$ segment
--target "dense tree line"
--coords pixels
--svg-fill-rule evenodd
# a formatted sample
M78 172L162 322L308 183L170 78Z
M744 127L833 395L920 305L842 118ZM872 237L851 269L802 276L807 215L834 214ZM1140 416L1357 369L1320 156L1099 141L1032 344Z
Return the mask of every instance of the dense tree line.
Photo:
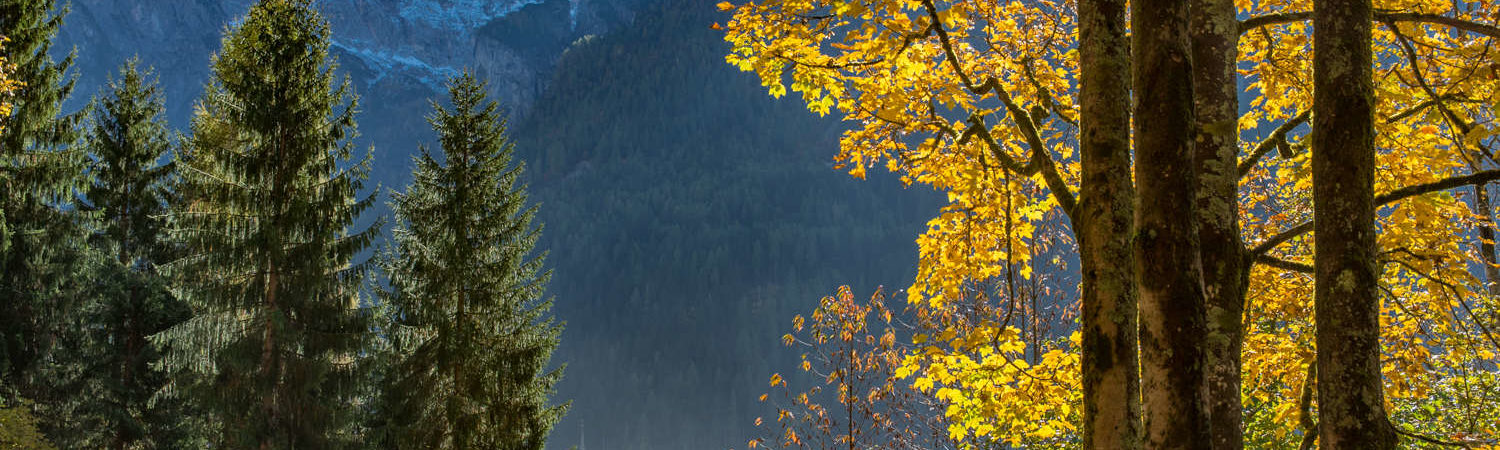
M539 233L496 108L473 78L454 79L453 111L440 106L433 122L449 162L439 166L428 151L409 192L395 196L399 231L395 250L376 258L391 280L392 293L377 303L369 253L381 223L359 227L377 198L363 186L373 153L355 156L357 98L329 56L329 27L307 0L261 0L226 31L187 136L178 136L163 121L164 100L150 70L128 62L84 111L65 115L60 105L72 94L72 56L54 60L48 47L68 11L51 0L0 0L6 81L4 132L0 136L0 268L0 445L33 448L348 448L420 442L426 448L540 448L564 409L550 398L562 370L550 367L560 331L542 294L548 280L532 247ZM447 405L446 422L430 417L423 402ZM423 382L458 365L447 385Z

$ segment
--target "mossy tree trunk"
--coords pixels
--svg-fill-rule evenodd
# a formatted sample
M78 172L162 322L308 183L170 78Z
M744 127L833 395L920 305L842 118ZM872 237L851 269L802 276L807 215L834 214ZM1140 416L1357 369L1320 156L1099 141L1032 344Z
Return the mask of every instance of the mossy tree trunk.
M1205 303L1199 257L1196 193L1199 189L1193 144L1197 127L1194 111L1194 79L1189 31L1189 0L1138 0L1132 3L1134 116L1150 120L1135 120L1135 171L1137 187L1135 258L1138 264L1140 338L1145 449L1210 448L1209 414L1205 392Z
M1205 288L1207 338L1205 342L1207 384L1213 449L1236 450L1243 448L1240 364L1243 332L1242 321L1248 274L1238 218L1237 161L1238 148L1236 71L1237 22L1233 0L1192 0L1190 22L1195 110L1198 126L1198 137L1195 143L1196 167L1199 179L1197 198L1198 233Z
M1374 152L1371 28L1372 7L1370 0L1316 0L1314 7L1314 112L1312 150L1315 250L1315 309L1317 328L1317 391L1320 447L1324 449L1394 449L1397 439L1384 411L1380 361L1378 277L1373 179Z
M1131 257L1131 238L1134 228L1134 188L1130 178L1130 114L1128 78L1119 76L1130 71L1130 43L1125 34L1125 2L1121 0L1080 0L1079 5L1082 135L1080 203L1074 218L1082 267L1082 295L1083 383L1085 407L1084 448L1135 449L1141 448L1139 364L1137 349L1137 311L1136 268Z

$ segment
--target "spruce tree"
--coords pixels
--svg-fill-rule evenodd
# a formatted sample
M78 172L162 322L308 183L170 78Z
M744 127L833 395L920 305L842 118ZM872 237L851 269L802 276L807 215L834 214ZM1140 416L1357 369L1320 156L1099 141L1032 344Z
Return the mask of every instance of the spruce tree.
M82 202L84 208L100 212L101 226L93 235L95 247L104 248L109 256L121 265L144 271L160 263L167 253L161 241L162 217L166 209L167 181L173 167L165 161L172 149L172 136L164 121L165 106L161 91L152 78L151 69L142 72L137 58L122 65L118 78L109 80L108 91L91 105L84 147L90 155L88 166L92 181Z
M395 245L383 261L391 285L383 298L392 315L389 332L397 358L387 375L386 420L390 439L397 448L469 448L542 449L550 429L566 410L566 405L548 405L562 369L546 369L562 328L550 316L551 301L541 297L551 273L542 271L543 257L531 255L541 229L532 225L537 208L528 204L525 189L518 182L522 168L511 164L513 147L505 135L505 122L499 118L496 103L487 100L483 85L468 74L450 81L451 109L436 104L429 121L440 135L443 163L424 146L417 158L413 183L405 193L393 194L392 206L398 222L393 234Z
M184 255L162 268L174 284L173 293L191 307L192 318L158 335L157 341L169 345L163 361L168 369L189 371L193 376L175 379L165 395L186 394L210 414L211 438L217 448L331 448L347 442L355 410L350 401L360 376L357 357L367 332L358 294L366 271L353 259L370 244L373 227L356 232L353 222L373 203L373 196L357 197L369 168L370 154L352 164L356 103L346 81L336 83L329 51L329 27L307 0L262 0L253 5L244 19L225 33L222 50L212 60L212 77L192 119L192 133L177 158L176 200L168 216L168 233Z
M88 166L93 183L80 201L82 209L93 211L100 221L90 240L97 254L86 272L90 277L83 307L76 314L81 326L76 327L75 347L65 353L67 369L60 378L69 395L58 400L68 419L55 434L60 445L78 448L130 448L140 445L155 447L173 446L179 438L180 416L186 413L180 401L168 400L150 403L152 397L167 381L166 374L150 366L157 358L157 349L146 338L185 319L186 308L170 295L154 268L168 255L160 236L171 165L162 164L173 146L162 116L165 110L160 90L132 60L122 67L119 78L110 80L108 93L92 102L84 143L90 155Z
M72 63L72 55L55 62L50 53L52 40L61 26L65 9L59 9L53 0L0 0L0 35L8 39L4 47L5 57L14 67L10 77L21 84L9 99L12 108L4 119L5 132L0 135L0 210L4 213L0 229L1 247L6 249L0 261L0 371L0 397L13 398L19 393L45 404L52 400L47 387L49 379L40 363L54 346L62 315L73 309L73 295L67 291L76 286L77 261L83 253L83 228L79 226L80 216L67 207L82 180L82 159L74 144L78 116L61 114L61 103L70 95L74 81L67 73Z

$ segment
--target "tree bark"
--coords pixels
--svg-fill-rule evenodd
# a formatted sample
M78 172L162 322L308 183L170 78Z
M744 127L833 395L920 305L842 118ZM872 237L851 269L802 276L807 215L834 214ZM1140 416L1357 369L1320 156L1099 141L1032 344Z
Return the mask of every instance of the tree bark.
M1141 448L1141 414L1138 353L1136 268L1131 255L1135 193L1130 177L1130 111L1128 79L1119 75L1130 71L1130 43L1125 34L1125 0L1079 0L1079 25L1082 181L1075 223L1082 268L1082 362L1084 401L1084 448L1133 450Z
M1131 3L1135 132L1135 172L1138 188L1135 249L1140 293L1139 313L1145 449L1210 449L1209 414L1205 392L1205 302L1198 241L1196 193L1198 188L1193 141L1195 137L1194 83L1189 34L1189 0L1138 0Z
M1485 265L1485 281L1486 291L1492 296L1500 296L1500 266L1497 266L1495 245L1494 218L1487 188L1488 182L1474 183L1475 199L1471 208L1474 213L1483 219L1478 228L1480 239L1480 251L1482 261Z
M1319 443L1322 449L1392 449L1398 441L1384 410L1380 359L1378 278L1373 170L1375 165L1371 33L1372 6L1370 0L1317 0L1314 4L1314 110L1312 154L1315 247L1314 251Z
M1213 448L1217 450L1238 450L1243 448L1243 440L1240 369L1243 331L1242 322L1248 274L1238 218L1237 161L1238 147L1236 70L1238 27L1233 0L1191 0L1190 27L1192 42L1193 87L1198 136L1195 144L1196 168L1199 179L1197 198L1198 233L1205 289L1208 338L1204 342L1206 346L1207 393L1211 418L1210 427Z

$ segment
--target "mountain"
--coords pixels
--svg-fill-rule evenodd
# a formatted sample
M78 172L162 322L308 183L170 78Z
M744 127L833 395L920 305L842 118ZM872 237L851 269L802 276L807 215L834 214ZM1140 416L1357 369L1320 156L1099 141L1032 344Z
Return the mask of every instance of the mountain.
M361 98L360 130L365 141L376 145L377 159L374 180L389 187L406 184L407 158L420 142L431 141L431 131L423 118L430 109L427 99L443 97L445 79L467 69L491 81L491 93L517 117L523 116L545 88L557 57L574 41L630 23L636 10L651 0L319 0L315 2L332 27L334 53ZM252 0L74 0L54 52L77 51L79 83L69 107L80 108L125 60L139 55L144 65L155 67L167 98L169 123L185 129L206 77L211 55L218 50L223 29L246 12Z

